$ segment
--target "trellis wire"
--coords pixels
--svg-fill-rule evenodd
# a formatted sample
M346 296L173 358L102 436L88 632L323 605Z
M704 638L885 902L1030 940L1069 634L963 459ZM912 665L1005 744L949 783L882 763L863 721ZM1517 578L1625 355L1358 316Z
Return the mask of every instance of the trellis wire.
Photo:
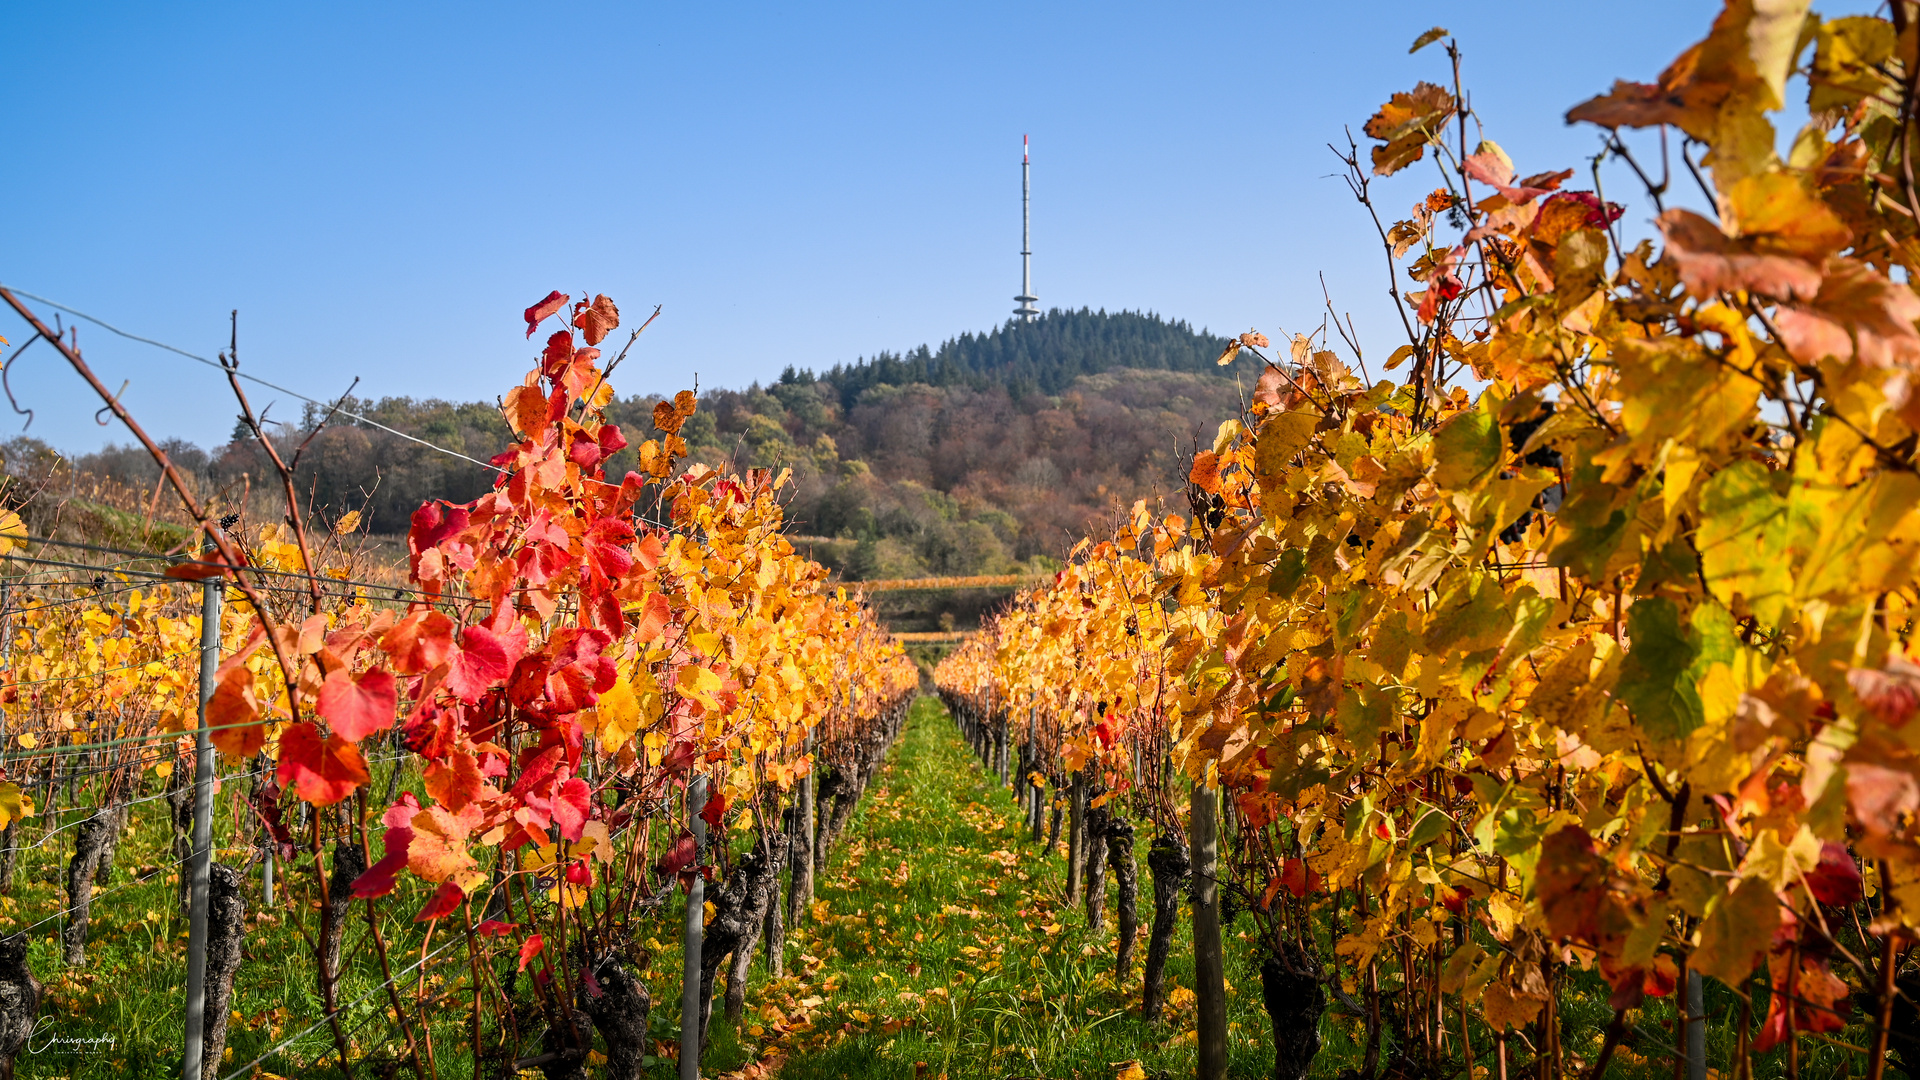
M47 305L92 323L121 337L168 351L295 398L303 402L335 411L342 415L441 453L498 472L504 472L499 467L395 429L336 405L316 399L248 373L230 369L217 361L169 344L128 332L82 311L24 290L9 287L15 294Z

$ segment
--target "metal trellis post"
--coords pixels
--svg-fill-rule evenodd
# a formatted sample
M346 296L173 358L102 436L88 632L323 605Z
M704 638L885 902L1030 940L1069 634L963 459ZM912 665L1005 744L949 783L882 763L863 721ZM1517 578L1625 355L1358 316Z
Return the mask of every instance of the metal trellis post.
M221 614L225 585L217 579L204 583L200 661L200 721L196 741L194 809L191 841L188 962L183 1080L199 1080L204 1074L203 1052L207 930L209 903L214 766L208 721L208 704L213 693L219 658Z
M819 762L813 757L815 748L815 730L809 729L806 736L805 748L809 758L809 772L802 780L802 828L805 851L803 857L807 863L804 886L801 892L805 902L810 903L813 897L815 877L819 868L814 865L816 822L816 790L815 771Z
M700 1025L702 944L704 928L704 877L698 872L706 837L705 822L700 815L705 805L707 781L703 776L691 780L688 796L688 811L695 848L695 871L687 898L683 968L682 1023L679 1064L680 1080L698 1080L700 1072Z
M1702 977L1698 971L1689 968L1685 991L1685 1036L1684 1045L1688 1068L1687 1072L1688 1080L1705 1080L1707 1075L1704 1015L1704 987Z
M1197 1080L1220 1080L1225 1077L1228 1063L1224 965L1220 919L1221 914L1217 882L1218 864L1218 820L1220 793L1202 780L1194 783L1190 806L1190 842L1194 888L1192 908L1198 1020L1197 1029Z

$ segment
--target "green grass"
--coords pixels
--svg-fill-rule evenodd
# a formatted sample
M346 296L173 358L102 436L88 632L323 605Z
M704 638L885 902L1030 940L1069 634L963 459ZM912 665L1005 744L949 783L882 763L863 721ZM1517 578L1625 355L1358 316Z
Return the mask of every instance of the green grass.
M1113 981L1114 922L1110 906L1105 935L1089 936L1081 910L1064 907L1064 844L1045 859L1028 837L1011 794L987 778L936 699L922 698L816 890L826 917L789 932L788 979L767 983L758 964L741 1032L715 1018L716 1050L705 1061L710 1074L756 1059L780 1065L777 1075L794 1080L912 1077L917 1062L952 1079L1022 1076L1108 1078L1122 1062L1138 1060L1150 1076L1189 1077L1195 1068L1193 999L1155 1024L1139 1019L1141 938L1132 975L1122 986ZM1230 1076L1269 1076L1272 1068L1268 1021L1260 1002L1250 914L1226 927ZM1636 1016L1642 1035L1616 1055L1606 1075L1612 1080L1664 1080L1673 1071L1662 1042L1674 1011L1669 1000L1652 999ZM1562 1010L1567 1050L1590 1060L1612 1015L1599 974L1574 970ZM1323 1046L1310 1075L1328 1080L1362 1065L1365 1031L1362 1022L1330 1005L1321 1020ZM1739 1001L1729 989L1709 979L1706 996L1709 1066L1725 1071L1734 1057ZM1835 1046L1808 1039L1802 1045L1802 1077L1859 1075L1860 1062ZM1193 987L1190 910L1183 905L1168 969L1168 989ZM1785 1050L1754 1056L1755 1077L1785 1077ZM1471 1031L1482 1069L1491 1064L1492 1034L1473 1016ZM1143 925L1151 918L1145 830L1139 836ZM1858 1023L1837 1036L1858 1045L1868 1034ZM1380 1064L1390 1061L1395 1041L1390 1017ZM1516 1037L1511 1065L1531 1059ZM1763 991L1753 1021L1756 1032L1766 1007ZM779 1020L806 1022L783 1034ZM1333 955L1322 926L1322 957Z
M1138 1060L1149 1074L1190 1075L1194 1066L1192 998L1154 1024L1138 1019L1144 930L1130 978L1116 986L1112 908L1104 935L1088 935L1082 910L1064 906L1065 860L1062 843L1045 859L1026 836L1012 794L986 778L936 699L922 698L815 892L824 917L789 933L789 978L751 987L743 1032L729 1033L732 1046L784 1059L778 1075L796 1080L913 1076L916 1063L925 1061L929 1077L1112 1077L1119 1063ZM1271 1073L1271 1051L1261 1049L1268 1022L1257 1001L1257 974L1247 966L1246 923L1228 930L1232 1072L1246 1077ZM1168 967L1168 988L1192 988L1192 956L1184 918ZM1152 917L1142 835L1143 924ZM798 1013L806 1018L796 1031L779 1030Z
M1082 912L1064 907L1064 845L1045 860L1025 838L1011 794L987 781L935 699L918 701L906 729L831 858L816 891L818 917L789 930L786 979L770 983L756 962L747 1015L737 1030L716 1012L704 1070L717 1076L772 1055L784 1057L783 1077L913 1076L915 1062L928 1062L930 1076L1112 1076L1115 1063L1140 1059L1150 1072L1189 1073L1193 1062L1191 997L1155 1025L1137 1019L1144 931L1130 980L1113 983L1113 923L1098 941L1084 933ZM47 988L48 1034L115 1037L112 1052L47 1050L19 1058L22 1077L168 1077L177 1075L186 954L162 801L140 805L119 847L117 876L94 901L87 968L61 965L56 922L36 930L31 963ZM282 893L275 910L260 912L257 868L249 886L248 956L237 979L228 1069L237 1068L323 1018L310 953L290 921L298 912L314 932L310 863L281 869ZM23 855L12 896L0 899L0 932L9 932L63 908L68 833ZM654 1036L669 1048L678 1038L680 908L663 912L651 936ZM344 1013L356 1055L395 1060L403 1051L383 994L376 993ZM440 1073L470 1076L463 995L427 1008ZM381 903L382 925L397 970L419 956L423 933L409 918L426 897L410 885ZM341 999L351 1003L378 989L381 974L358 906L347 936ZM1234 993L1231 1036L1237 1074L1254 1075L1270 1069L1257 1043L1266 1025L1253 996ZM276 1075L333 1074L331 1033L324 1025L268 1058L263 1068ZM455 949L428 967L428 994L452 991L465 971L464 950ZM1193 985L1184 919L1168 971L1168 989ZM1252 989L1256 981L1230 932L1230 982ZM222 798L215 845L234 832ZM1143 923L1152 915L1142 839ZM409 976L400 996L411 1005L416 983ZM31 842L45 823L37 820L22 830ZM130 872L163 867L136 885ZM664 1056L653 1072L674 1075Z
M137 806L119 844L113 880L95 883L85 967L69 968L62 963L58 919L33 930L29 962L44 987L39 1034L15 1060L20 1077L176 1078L180 1073L186 962L186 925L177 905L178 874L172 860L163 799ZM263 911L258 866L248 874L246 953L236 979L224 1076L324 1018L310 950L292 920L303 917L308 934L318 930L309 861L291 872L283 864L276 907ZM353 906L345 936L339 998L356 1055L391 1058L402 1052L397 1029L388 1014L378 959L368 931L364 905ZM11 896L0 898L0 934L15 932L66 908L65 867L71 852L71 828L21 853ZM396 971L417 960L425 929L410 920L427 895L417 883L407 883L380 906L381 925ZM334 1050L330 1031L325 1025L270 1055L262 1066L272 1074L303 1076ZM464 1009L442 1006L435 1026L436 1046L452 1048L465 1076L471 1074L470 1061L461 1043ZM465 952L457 947L426 966L426 993L444 994L465 969ZM226 847L237 829L225 794L215 814L216 859L238 865L247 853ZM19 830L29 845L41 839L48 820L32 819ZM412 976L403 981L402 1001L410 1001L418 984ZM62 1039L113 1039L78 1048ZM61 811L57 823L71 825L80 815ZM449 939L443 927L432 947Z
M146 515L79 498L72 498L66 506L80 518L73 523L80 539L98 544L138 550L165 551L185 543L191 531L182 526L162 521L150 520Z
M789 930L785 978L771 981L756 961L742 1023L730 1026L716 1007L704 1073L717 1077L745 1069L799 1080L914 1076L920 1062L927 1078L1112 1077L1123 1062L1139 1061L1149 1076L1189 1076L1194 1066L1190 916L1184 906L1167 972L1175 1006L1156 1024L1138 1019L1144 929L1131 976L1116 984L1112 907L1104 935L1089 935L1081 910L1064 905L1065 858L1060 844L1045 858L1027 836L1011 794L986 778L936 699L922 698L822 874L814 915ZM138 806L118 854L118 873L94 902L88 967L69 970L59 962L58 923L34 930L32 965L46 987L42 1049L18 1059L20 1077L159 1078L178 1075L186 959L162 801ZM225 1075L323 1018L311 955L293 920L316 927L310 862L286 871L277 907L261 912L257 868L249 886L248 958L239 971ZM363 908L355 907L347 936L341 994L358 1076L380 1076L403 1056L398 1027L389 1015ZM399 995L430 1029L440 1076L470 1077L465 949L455 947L427 965L424 986L409 974ZM1267 1019L1260 1006L1248 914L1226 929L1231 1074L1242 1078L1271 1074ZM670 1049L677 1042L682 906L676 899L637 935L652 966L641 973L653 996L652 1031L663 1052L651 1075L675 1076ZM12 896L0 898L0 933L11 933L62 909L70 832L22 854ZM1567 1049L1590 1056L1610 1015L1598 974L1576 972L1564 1008ZM379 903L383 930L397 971L420 957L425 928L410 921L429 890L404 878L401 891ZM1615 1059L1611 1080L1670 1076L1662 1041L1672 1005L1656 1000L1639 1014L1640 1045ZM1312 1076L1328 1080L1361 1063L1362 1024L1330 1007ZM324 1025L267 1057L265 1071L282 1076L335 1075L332 1037ZM1708 983L1709 1064L1723 1069L1732 1056L1738 1002L1729 989ZM1803 1077L1848 1076L1846 1053L1810 1040L1803 1046ZM223 795L216 818L216 846L235 836L235 816ZM1142 879L1142 923L1151 917L1145 829L1137 841ZM1785 1076L1783 1050L1755 1058L1756 1077ZM54 1037L113 1037L112 1048L45 1046ZM1486 1065L1491 1037L1475 1018L1472 1037ZM47 823L36 818L22 827L22 841L36 842ZM1867 1033L1857 1024L1838 1036L1857 1045ZM525 1032L522 1053L537 1053L537 1032ZM385 791L385 769L376 767L375 790ZM218 857L236 863L243 853L223 848Z

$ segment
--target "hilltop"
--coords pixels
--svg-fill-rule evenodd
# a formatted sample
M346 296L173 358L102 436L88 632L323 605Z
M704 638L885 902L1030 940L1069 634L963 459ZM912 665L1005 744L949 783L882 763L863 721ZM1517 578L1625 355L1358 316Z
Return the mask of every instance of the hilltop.
M924 346L904 354L883 353L844 366L837 365L817 378L830 386L849 409L865 391L877 386L927 385L939 387L963 385L978 389L999 384L1016 397L1064 392L1078 377L1123 368L1212 374L1228 339L1192 329L1186 322L1165 320L1155 314L1124 311L1111 313L1084 308L1074 311L1055 309L1027 324L1013 318L991 332L962 334L934 349ZM789 367L780 382L806 382L816 377Z
M826 563L850 578L993 574L1041 569L1089 526L1139 498L1161 497L1179 488L1183 459L1239 406L1239 389L1214 363L1228 340L1150 313L1066 310L900 353L884 352L818 373L789 368L773 384L705 391L697 414L682 432L696 461L794 469L790 525ZM359 507L376 533L403 533L412 510L427 499L471 500L491 486L491 472L358 422L323 429L300 461L300 483L319 506L338 512ZM351 402L351 409L399 431L483 460L506 445L509 433L493 404L389 398ZM238 426L233 441L213 449L169 443L174 460L210 488L234 491L269 474L263 455ZM158 472L137 447L113 447L71 460L79 471L141 491L152 489ZM651 428L652 395L636 395L614 402L607 414L638 442ZM4 448L9 471L31 471L52 457L35 439L14 439ZM299 423L280 432L290 453L320 419L311 408ZM968 601L949 598L934 605L967 618ZM614 474L635 463L615 459Z

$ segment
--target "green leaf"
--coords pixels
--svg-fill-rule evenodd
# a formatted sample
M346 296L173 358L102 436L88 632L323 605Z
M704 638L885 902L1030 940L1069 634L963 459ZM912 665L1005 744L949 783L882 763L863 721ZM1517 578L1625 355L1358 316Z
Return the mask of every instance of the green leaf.
M1416 53L1424 47L1449 35L1450 31L1444 28L1436 26L1421 34L1409 49L1409 55Z
M1375 631L1370 656L1388 676L1397 680L1404 674L1408 661L1421 636L1410 627L1408 614L1402 610L1396 610L1383 619Z
M1682 740L1705 720L1703 710L1689 670L1700 649L1682 626L1678 609L1666 598L1642 598L1629 609L1627 633L1631 642L1614 693L1633 710L1634 717L1648 734L1660 740Z
M1307 409L1269 414L1260 427L1256 438L1254 470L1263 492L1276 492L1283 489L1292 460L1310 441L1321 416Z
M1452 953L1442 970L1440 986L1443 993L1456 993L1465 988L1471 975L1478 964L1488 953L1470 939Z
M1718 836L1693 836L1682 837L1675 853L1675 861L1668 869L1672 897L1681 910L1696 916L1704 915L1713 903L1725 896L1724 879L1706 872L1731 870L1725 847Z
M1513 626L1513 617L1505 603L1506 597L1497 578L1484 572L1470 571L1456 574L1443 587L1428 624L1426 646L1430 652L1442 655L1457 651L1471 653L1497 646L1505 640Z
M1444 491L1454 491L1472 488L1492 476L1502 457L1504 437L1497 420L1499 399L1490 391L1483 394L1477 408L1457 414L1444 422L1433 432L1436 461L1433 482Z
M1585 577L1602 577L1628 537L1634 532L1641 499L1639 489L1609 484L1602 479L1602 468L1588 463L1568 470L1568 498L1554 515L1558 536L1547 555L1550 566L1563 567Z
M1502 810L1495 818L1494 852L1516 862L1520 861L1518 857L1525 856L1529 867L1537 859L1546 821L1545 815L1537 808L1515 805Z
M1688 584L1693 582L1699 570L1699 559L1685 537L1674 537L1664 545L1647 553L1636 588L1637 592L1648 594L1655 592L1660 585L1668 583Z
M1755 461L1743 460L1716 474L1702 490L1700 505L1702 519L1697 535L1703 573L1714 595L1729 606L1740 596L1757 619L1768 627L1778 626L1793 589L1791 560L1783 542L1787 531L1787 502L1775 486L1775 476Z
M1689 670L1695 677L1702 677L1713 663L1733 665L1740 650L1736 623L1731 613L1720 605L1704 603L1694 609L1690 617L1691 639L1697 655Z
M1733 893L1721 899L1702 924L1699 943L1689 958L1691 968L1734 987L1750 973L1768 947L1779 922L1779 904L1773 891L1765 881L1747 878Z
M1382 591L1371 587L1360 586L1348 588L1328 598L1334 619L1334 637L1336 648L1345 649L1354 645L1359 636L1378 613L1386 598Z
M1604 576L1607 563L1619 548L1632 522L1626 509L1614 509L1600 524L1593 526L1570 526L1565 533L1565 539L1555 544L1548 557L1549 566L1565 567L1582 576L1595 578Z
M1267 790L1280 794L1283 799L1297 799L1300 793L1313 786L1328 781L1331 775L1326 768L1316 763L1283 769L1277 768L1270 773Z
M1371 796L1364 796L1349 805L1344 822L1346 839L1350 842L1359 840L1362 829L1371 817L1373 810L1373 800Z
M1307 561L1305 549L1294 547L1281 552L1270 577L1268 588L1272 595L1290 597L1305 580L1307 572Z
M1556 606L1552 600L1541 596L1530 586L1523 586L1513 594L1513 625L1502 645L1502 651L1506 661L1510 663L1515 659L1530 652L1544 640L1546 630L1553 620Z
M1429 809L1416 822L1408 834L1407 845L1410 850L1416 850L1438 839L1446 834L1451 824L1450 816L1437 809Z
M1355 749L1363 753L1377 743L1380 733L1393 718L1393 711L1388 695L1363 684L1342 692L1336 713L1336 722L1341 732Z

